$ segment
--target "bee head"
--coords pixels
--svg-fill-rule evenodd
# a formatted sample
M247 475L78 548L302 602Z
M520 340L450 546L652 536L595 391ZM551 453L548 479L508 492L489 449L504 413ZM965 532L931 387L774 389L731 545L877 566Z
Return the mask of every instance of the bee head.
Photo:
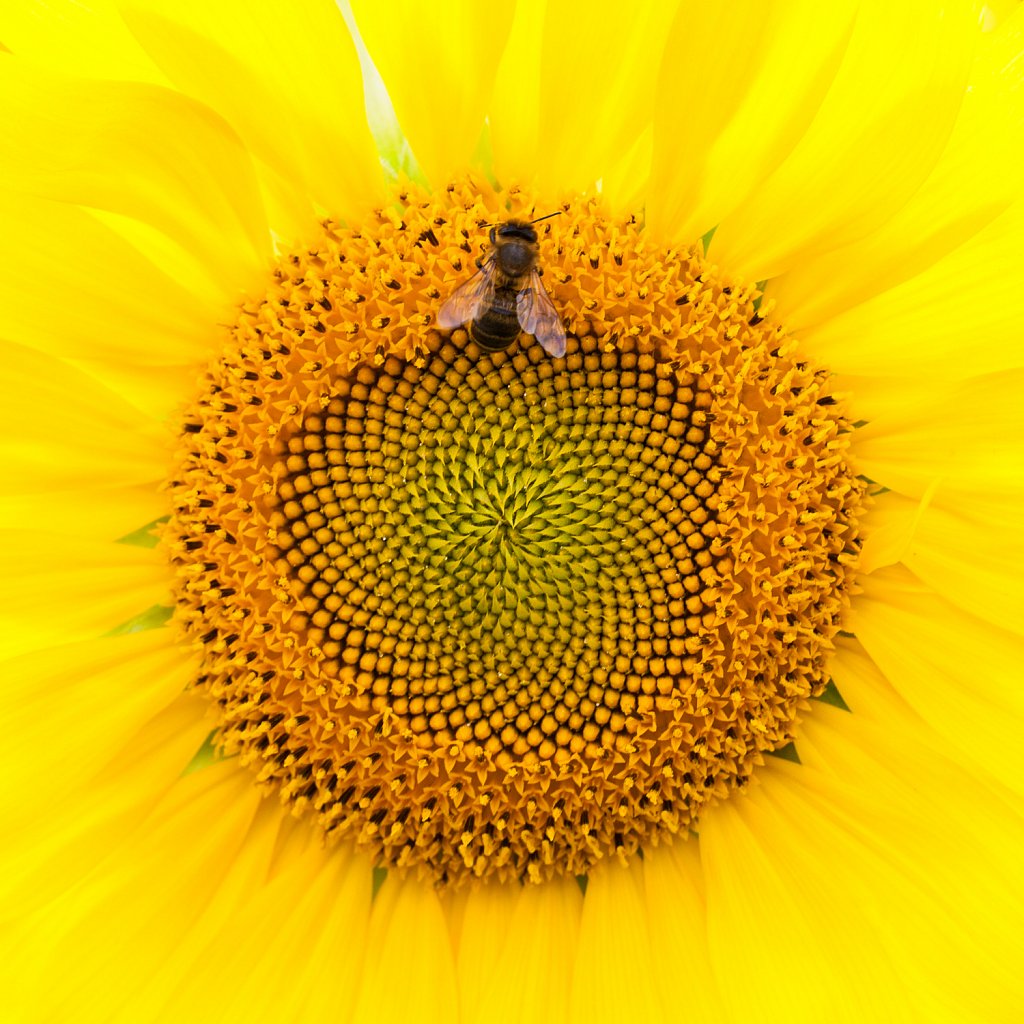
M496 236L507 242L520 241L532 244L537 242L537 233L530 223L518 220L510 220L491 228L490 236L492 244L496 244Z
M527 273L535 263L537 248L537 233L529 223L521 221L511 220L491 228L490 235L491 241L497 252L498 264L504 273L513 276L517 276Z

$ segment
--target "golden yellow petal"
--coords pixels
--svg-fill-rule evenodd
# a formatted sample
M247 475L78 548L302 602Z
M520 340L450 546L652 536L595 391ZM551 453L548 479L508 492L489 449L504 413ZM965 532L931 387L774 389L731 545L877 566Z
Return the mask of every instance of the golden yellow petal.
M670 1019L724 1020L725 1010L711 963L707 932L707 909L699 842L694 835L644 852L645 892L652 953L652 972Z
M6 739L0 759L15 805L28 812L37 805L40 791L59 794L68 780L83 786L154 717L182 693L197 669L191 654L175 645L171 629L154 629L126 635L79 642L35 651L3 662L5 697L0 718Z
M1024 547L1020 542L1021 496L993 494L975 502L949 501L941 485L920 500L907 499L893 491L877 497L864 523L865 537L859 567L864 574L901 562L938 595L967 612L1012 632L1024 632Z
M847 774L848 766L837 754L840 747L832 739L835 729L847 729L845 744L852 742L867 750L867 744L878 742L884 761L888 747L915 752L911 760L924 766L922 770L933 783L940 800L943 775L956 765L953 785L962 786L965 772L1005 809L1020 820L1024 820L1024 797L998 779L966 749L950 744L917 713L886 677L854 636L837 638L836 650L829 664L832 677L854 717L836 719L830 713L820 717L817 705L801 727L798 737L799 756L803 763L820 770ZM835 723L826 730L818 726L822 723Z
M208 358L213 325L223 312L221 301L207 301L172 274L150 262L120 234L84 208L0 190L0 217L4 223L5 243L0 250L0 335L51 354L91 364L109 364L110 370L126 364L160 380L179 366L188 366L194 380L194 365ZM55 295L61 297L59 310L54 308Z
M655 97L655 132L651 193L646 207L647 227L670 244L689 244L717 225L778 168L810 126L846 52L856 11L853 2L817 4L810 0L744 3L684 5L671 28Z
M1017 770L1001 771L998 755L994 761L992 748L987 736L973 737L969 729L944 737L942 730L934 727L931 713L920 714L899 690L899 675L890 680L873 660L857 637L839 637L829 669L853 716L834 720L828 713L823 720L817 710L802 726L797 743L803 763L848 777L857 772L840 755L852 742L864 749L874 749L882 762L896 763L905 757L907 763L920 764L920 772L934 788L934 800L944 802L943 787L954 762L957 767L948 785L963 788L965 771L972 779L967 785L981 787L1003 813L1009 808L1013 820L1024 821L1024 793ZM964 814L972 814L973 800L963 804ZM846 731L840 742L835 739L834 729ZM822 721L831 728L821 728Z
M121 1021L201 1019L212 1014L226 1020L223 1011L223 1004L231 1001L239 981L229 985L211 982L211 974L221 971L229 979L238 968L238 942L244 942L246 931L234 932L241 918L249 930L259 927L249 914L269 886L277 854L295 825L272 800L264 799L251 811L248 824L234 853L220 863L211 863L211 871L219 877L212 897L199 905L192 926L181 933L179 944L151 959L145 952L139 978L126 997L116 1001L108 1019ZM215 773L233 776L238 787L244 785L246 773L225 765L215 766ZM266 923L271 927L279 927L286 915L286 908L279 906ZM251 965L242 965L250 988L256 974ZM248 807L252 807L250 796L238 789ZM264 992L264 1003L269 1002L268 993Z
M513 9L513 17L505 46L497 62L497 73L488 110L489 137L496 176L507 186L510 182L531 181L541 168L540 113L543 101L541 85L542 63L545 57L542 42L544 37L547 3L517 3Z
M920 405L934 400L937 394L948 392L950 381L918 374L909 376L856 376L837 372L832 379L834 397L846 399L856 421L864 423L902 413L908 405ZM812 354L808 345L808 355Z
M648 123L646 127L624 154L610 161L601 181L601 192L608 205L609 212L614 216L628 217L644 207L650 192L650 176L654 136L653 125Z
M311 955L304 984L306 998L298 1018L306 1020L347 1020L362 974L362 954L367 941L372 883L372 868L366 857L353 855L347 864L336 850L327 850L327 856L332 859L323 867L311 894L313 915L320 928L319 940ZM315 935L315 926L312 920L309 929ZM287 966L279 948L279 959ZM322 983L325 978L331 979L329 984Z
M527 1021L568 1019L568 980L572 973L578 937L582 895L574 878L567 878L539 885L515 886L488 885L473 889L467 896L458 945L457 970L461 1018L464 1024L520 1024Z
M174 952L208 937L201 922L224 887L240 896L233 871L237 858L249 856L254 819L262 798L249 773L229 761L182 777L137 831L78 886L39 911L31 922L31 939L23 939L16 953L17 982L8 1004L15 1019L82 1020L81 1008L95 1008L97 1018L107 1020L147 984Z
M969 308L975 321L993 312L988 303L975 301L971 292L993 286L992 275L1008 286L1007 264L1002 258L1015 243L1005 236L1017 234L1015 251L1019 251L1020 214L1015 227L985 228L1021 195L1019 169L1024 153L1024 99L1012 75L1011 64L1024 48L1024 9L1020 9L1000 31L979 37L977 55L952 135L930 175L893 218L870 234L798 265L768 286L767 293L776 301L778 314L794 329L813 327L829 340L854 330L853 367L886 352L908 366L942 363L946 357L943 344L935 345L929 335L936 331L942 339L955 331ZM883 317L895 297L884 294L895 287L901 294L916 293L922 300L917 308L924 318L909 335L896 336ZM999 341L978 323L971 351L984 361ZM840 314L879 295L881 310L839 318ZM886 337L885 348L876 348L879 329ZM919 284L910 283L919 274L927 279ZM868 330L859 333L854 325L858 321Z
M1024 912L1024 891L1018 866L1024 849L1024 829L1018 806L976 774L956 763L915 724L876 688L866 708L896 713L881 720L820 705L810 717L797 744L807 750L809 738L816 750L813 764L780 766L778 773L789 785L765 785L766 792L791 823L801 822L809 852L838 875L836 882L876 921L882 952L891 958L924 1020L1003 1021L1005 1008L1019 1005L1024 984L1019 973L1019 947L1014 944Z
M458 1002L453 952L440 901L432 884L409 877L402 878L391 872L374 900L357 998L351 1024L403 1024L409 1020L410 1007L414 1007L417 1020L427 1024L449 1024ZM395 983L401 978L401 990L396 992Z
M5 532L0 550L6 573L0 593L0 615L6 623L0 657L8 657L37 649L102 636L155 605L169 602L168 571L163 553L126 544L96 542L23 529Z
M29 524L43 532L64 534L96 541L118 539L134 532L143 524L151 523L167 513L166 496L154 486L117 487L100 490L61 490L15 495L4 495L0 504L0 529L17 529ZM69 517L68 510L72 508L75 513Z
M498 884L476 887L458 897L458 911L449 910L449 917L457 920L457 953L456 966L458 987L463 1020L473 1023L501 1019L507 999L503 998L495 1005L490 1000L494 979L502 977L502 990L505 980L503 968L517 965L517 961L509 956L507 965L503 963L508 931L522 892L522 887ZM507 1019L516 1020L519 1015L512 1013Z
M964 750L1006 785L1024 792L1019 736L1024 725L1024 693L1020 686L1020 665L1024 656L1024 640L962 610L944 600L902 566L891 566L863 578L863 593L855 600L849 626L896 690L951 746Z
M1019 4L1020 0L988 0L982 7L982 26L984 31L991 32L1005 23L1014 13L1020 10Z
M503 50L512 20L512 5L483 5L467 0L453 0L442 9L408 0L396 0L386 6L357 0L352 6L357 26L372 59L383 78L400 125L425 176L436 189L443 186L454 174L464 172L481 138L498 64L497 56Z
M42 494L67 490L107 490L145 486L155 489L167 473L166 439L162 427L74 365L32 349L0 341L0 357L4 366L3 399L0 403L0 458L4 467L0 494ZM74 503L64 509L66 519L74 519Z
M94 868L117 851L173 785L196 754L210 730L208 702L194 693L181 693L122 744L105 751L105 764L99 772L83 778L76 775L72 764L61 780L48 773L46 784L25 791L36 799L34 810L24 798L20 809L9 808L11 826L0 857L0 897L6 912L16 916L43 905L81 882ZM55 757L53 745L40 744L23 770L43 768L51 757L67 765L67 757ZM5 801L16 795L9 788Z
M2 33L7 47L12 53L41 68L60 73L86 77L167 84L165 78L127 30L115 0L92 0L86 5L76 0L46 0L46 2L24 2L5 5Z
M220 114L238 134L248 150L286 186L275 193L284 206L289 221L271 223L276 235L286 242L301 238L325 211L342 219L357 218L382 199L381 165L366 122L361 73L355 48L337 5L329 0L304 0L287 4L254 4L239 0L226 0L213 4L192 0L170 6L157 0L137 0L124 10L125 21L139 43L175 87Z
M1013 272L1024 242L1024 203L1018 202L991 219L963 242L957 237L928 240L921 225L903 225L897 235L881 234L848 253L853 266L878 269L878 276L856 288L846 266L839 266L833 253L807 263L807 274L822 273L829 281L844 281L846 290L825 309L788 309L796 300L780 296L779 316L812 319L813 325L800 334L808 352L840 373L862 377L905 378L924 376L941 382L1021 366L1023 357L1019 340L1024 330L1024 317L1019 300L1019 275ZM965 213L955 229L967 237L979 219L990 215L987 209L979 214ZM883 252L887 260L894 254L901 258L898 274L880 259ZM916 257L907 247L919 243L923 249ZM936 212L925 212L920 216L941 222ZM965 187L965 195L979 195L981 190Z
M213 1018L231 1021L274 1020L331 1021L348 1019L367 940L372 873L365 859L341 848L324 849L305 822L280 824L283 812L273 805L261 808L260 832L248 837L229 879L181 947L175 949L146 989L124 1007L118 1019L128 1023L148 1019L172 1022Z
M949 507L960 493L969 501L984 500L986 495L1019 495L1024 475L1024 405L1019 401L1024 385L1024 370L1014 370L949 384L923 402L910 400L856 431L852 447L862 471L876 483L911 497L920 498L941 488L944 503Z
M958 113L978 34L970 4L941 9L926 0L911 0L897 5L874 0L859 7L850 41L834 79L809 128L779 167L720 222L713 242L716 258L740 279L757 280L773 277L824 252L869 234L897 213L931 172L948 139Z
M232 299L261 273L270 254L270 239L250 158L232 129L210 109L177 93L147 84L74 79L38 71L10 58L0 63L0 88L6 97L7 128L0 142L0 184L31 195L91 207L146 224L174 242Z
M658 72L670 23L678 6L677 1L637 5L625 18L620 4L603 1L595 3L572 2L519 6L509 41L502 56L489 113L495 172L501 181L534 181L541 191L556 196L591 190L599 179L642 138L650 122ZM623 208L622 197L617 196L610 181L612 206Z
M662 992L653 977L653 957L646 899L643 861L635 857L628 866L606 859L589 875L580 928L579 942L571 988L569 1021L576 1024L598 1020L605 1021L635 1020L657 1024L675 1019L662 1002Z
M705 814L701 824L700 848L707 893L708 939L721 992L731 1018L741 1022L808 1021L823 1019L842 1022L915 1019L901 981L902 964L881 948L882 923L873 904L865 906L860 888L849 876L857 850L855 838L836 828L826 832L820 811L808 802L800 804L788 793L792 766L762 768L748 795L737 795Z
M178 429L177 418L184 398L195 393L201 369L216 350L222 338L220 329L215 325L211 331L208 326L205 340L214 338L198 364L179 364L168 366L148 366L107 360L99 361L82 361L77 365L143 413L173 430Z

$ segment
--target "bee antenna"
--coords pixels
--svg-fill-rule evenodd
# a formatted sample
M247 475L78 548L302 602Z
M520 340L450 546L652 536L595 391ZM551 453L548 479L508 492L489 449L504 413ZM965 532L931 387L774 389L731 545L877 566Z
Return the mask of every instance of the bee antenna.
M562 214L564 210L559 210L554 212L527 222L530 225L543 221ZM495 222L493 223L484 223L477 225L481 228L489 228L498 227L507 222Z

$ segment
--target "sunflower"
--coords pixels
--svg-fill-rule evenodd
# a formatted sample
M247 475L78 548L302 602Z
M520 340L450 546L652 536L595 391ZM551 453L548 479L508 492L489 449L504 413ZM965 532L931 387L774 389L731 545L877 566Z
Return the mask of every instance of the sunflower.
M12 4L3 20L4 555L5 1008L12 1021L597 1021L1015 1020L1024 1002L1021 774L1021 295L1024 17L1018 5L850 3L450 4L91 4Z

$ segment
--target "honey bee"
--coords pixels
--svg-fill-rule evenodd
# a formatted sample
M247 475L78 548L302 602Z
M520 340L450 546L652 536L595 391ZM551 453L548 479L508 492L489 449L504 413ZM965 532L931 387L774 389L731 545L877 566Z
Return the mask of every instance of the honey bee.
M491 227L489 235L491 249L478 264L478 272L457 288L441 307L438 316L439 326L449 329L468 323L470 336L484 351L497 351L509 347L522 331L533 335L550 355L562 358L566 349L566 337L564 327L543 285L537 265L538 255L537 233L532 225L538 222L512 219Z

